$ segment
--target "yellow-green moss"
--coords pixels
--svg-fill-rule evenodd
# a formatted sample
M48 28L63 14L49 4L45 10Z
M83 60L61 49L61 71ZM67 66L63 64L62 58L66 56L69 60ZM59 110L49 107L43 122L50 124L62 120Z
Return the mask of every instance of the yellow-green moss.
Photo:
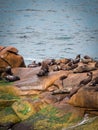
M69 119L72 114L73 113L67 113L63 115L62 115L60 110L55 107L49 105L43 108L37 113L33 115L30 119L31 120L33 120L34 126L35 129L40 130L46 129L50 130L54 129L52 130L59 130L63 128L65 126L63 125L67 123Z
M20 121L20 120L11 107L8 107L4 108L4 109L0 111L0 122L1 124L4 123L12 122L15 123L19 121Z

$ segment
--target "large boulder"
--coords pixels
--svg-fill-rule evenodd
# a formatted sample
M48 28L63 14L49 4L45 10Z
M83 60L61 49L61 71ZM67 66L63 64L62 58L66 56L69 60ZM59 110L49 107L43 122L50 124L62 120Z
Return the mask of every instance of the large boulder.
M95 90L95 86L94 89L92 86L91 88L87 86L87 87L82 88L74 95L73 95L69 101L69 103L75 106L80 107L94 109L98 109L98 91Z
M25 67L26 66L24 62L24 60L22 56L18 54L18 50L14 47L10 46L6 47L0 46L0 69L4 68L8 66L15 67Z

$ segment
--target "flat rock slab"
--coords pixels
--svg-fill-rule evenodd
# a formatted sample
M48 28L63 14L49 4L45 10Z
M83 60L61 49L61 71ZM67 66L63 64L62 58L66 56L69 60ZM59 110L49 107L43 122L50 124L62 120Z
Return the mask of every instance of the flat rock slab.
M30 91L34 90L39 91L44 91L48 89L48 87L49 87L58 79L62 76L64 75L68 75L69 72L68 71L66 72L64 71L50 72L48 76L45 76L39 77L36 75L39 71L40 68L38 67L36 68L17 68L13 69L13 72L14 74L19 76L21 80L15 82L14 85L20 89L22 91Z

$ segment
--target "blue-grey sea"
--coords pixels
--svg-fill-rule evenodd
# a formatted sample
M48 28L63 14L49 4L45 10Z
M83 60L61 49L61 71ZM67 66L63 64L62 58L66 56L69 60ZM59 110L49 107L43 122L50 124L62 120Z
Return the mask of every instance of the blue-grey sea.
M0 45L7 46L12 46L16 47L19 51L19 55L20 54L24 57L25 61L27 64L34 60L38 61L49 58L62 58L66 57L71 58L75 57L77 54L81 54L82 56L86 54L96 59L98 58L98 0L0 0Z

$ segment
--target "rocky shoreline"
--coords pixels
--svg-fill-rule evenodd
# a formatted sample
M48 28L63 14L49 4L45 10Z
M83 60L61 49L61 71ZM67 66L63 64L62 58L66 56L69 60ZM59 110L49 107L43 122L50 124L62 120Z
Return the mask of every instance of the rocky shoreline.
M0 130L43 130L47 130L45 129L54 130L71 129L80 130L80 128L84 130L92 129L93 130L97 130L98 124L98 94L98 62L92 58L86 55L82 58L80 54L73 59L64 58L62 59L46 59L40 63L36 63L36 61L34 61L26 67L24 60L22 56L18 54L18 50L12 46L6 47L0 46L0 78L1 76L0 85ZM4 75L7 66L11 66L11 70L14 75L19 77L20 79L16 81L11 82L7 81ZM82 121L85 120L85 117L91 120L90 125L88 120L87 124L82 126ZM73 129L72 125L77 126L80 122L81 126L75 127Z

